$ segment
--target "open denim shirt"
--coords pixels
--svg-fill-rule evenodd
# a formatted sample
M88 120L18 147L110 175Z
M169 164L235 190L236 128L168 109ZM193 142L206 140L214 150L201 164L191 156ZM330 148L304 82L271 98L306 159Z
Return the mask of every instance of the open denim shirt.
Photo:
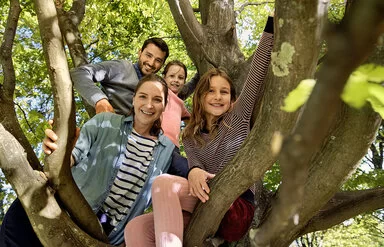
M72 154L75 160L75 165L72 169L74 180L95 213L97 213L107 198L120 166L124 158L128 135L131 133L133 126L133 120L132 116L124 117L124 116L111 113L100 113L88 121L83 127ZM152 159L148 171L148 175L144 185L127 216L121 220L108 236L111 244L121 244L124 240L124 228L128 221L139 215L141 215L151 202L151 189L152 183L157 176L167 171L170 167L174 145L168 138L161 133L158 137L158 142L154 148Z

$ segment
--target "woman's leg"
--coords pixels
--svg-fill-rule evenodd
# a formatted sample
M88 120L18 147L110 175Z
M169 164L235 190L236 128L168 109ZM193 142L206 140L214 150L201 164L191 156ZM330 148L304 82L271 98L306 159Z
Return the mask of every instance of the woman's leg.
M184 219L189 221L189 214L192 213L197 202L197 199L189 194L189 189L188 180L181 177L164 174L156 178L152 186L152 195L154 218L155 225L156 245L157 247L170 246L182 246L183 241ZM182 211L185 211L184 216Z
M12 204L8 210L5 216L1 226L0 233L0 246L5 247L22 247L26 246L37 247L42 247L42 244L40 242L31 225L27 215L18 198Z

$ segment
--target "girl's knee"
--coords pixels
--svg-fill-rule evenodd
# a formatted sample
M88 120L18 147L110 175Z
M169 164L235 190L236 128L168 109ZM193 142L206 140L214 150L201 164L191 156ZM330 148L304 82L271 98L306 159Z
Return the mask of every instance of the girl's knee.
M154 243L155 239L154 221L152 212L147 214L136 217L130 221L128 223L125 227L124 231L124 235L126 246L151 246L151 245L147 243ZM139 235L137 234L140 233Z
M167 174L163 174L157 177L156 177L152 185L152 192L156 192L156 188L157 189L164 187L167 187L171 185L172 183L172 175Z
M124 233L125 239L130 239L130 237L134 235L135 231L135 228L137 231L137 229L140 225L138 220L136 219L139 217L137 217L135 218L128 222L129 223L125 226Z

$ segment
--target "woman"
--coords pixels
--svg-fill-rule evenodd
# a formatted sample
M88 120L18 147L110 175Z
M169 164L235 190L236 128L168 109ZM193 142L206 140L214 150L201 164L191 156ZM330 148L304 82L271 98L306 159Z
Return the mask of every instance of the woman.
M249 74L241 94L235 103L236 93L231 80L225 72L219 69L212 69L202 76L197 86L193 100L193 111L189 123L184 131L183 138L184 147L187 154L189 166L188 180L169 175L159 176L155 181L152 188L153 204L153 213L149 215L143 215L136 218L128 224L125 230L125 237L127 246L174 246L182 246L183 238L183 226L186 225L197 201L206 202L209 198L210 189L207 182L215 176L233 157L239 149L250 130L250 120L253 108L260 94L260 90L266 75L273 43L273 18L269 17L267 24L252 62ZM235 201L224 217L216 235L228 241L235 241L241 238L247 231L252 221L254 210L253 200L254 194L253 190L248 190ZM149 229L145 235L132 237L135 231Z
M167 171L171 163L171 157L174 146L170 140L162 134L160 117L166 107L168 95L168 89L164 80L156 75L149 75L142 78L136 88L133 100L133 112L127 117L111 113L102 113L98 114L86 123L81 130L80 135L72 154L71 164L73 164L72 173L76 183L86 199L100 220L111 244L117 245L123 242L123 230L128 221L143 213L151 201L150 188L155 177ZM19 201L16 201L8 212L3 222L0 246L37 246L30 243L38 243L35 233L27 234L25 229L21 232L8 231L12 226L29 223ZM58 138L52 130L47 130L46 133L49 138L45 138L43 149L45 153L49 154L57 148L54 142ZM21 224L19 217L17 222L11 221L23 212L25 216ZM33 229L29 226L29 233ZM32 236L29 240L26 236Z

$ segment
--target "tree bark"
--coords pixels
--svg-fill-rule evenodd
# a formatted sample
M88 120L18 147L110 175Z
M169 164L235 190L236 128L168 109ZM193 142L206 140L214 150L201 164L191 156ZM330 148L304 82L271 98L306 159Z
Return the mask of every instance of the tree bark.
M59 25L55 6L53 2L49 0L35 0L35 9L37 14L44 53L53 90L55 111L54 124L55 122L54 131L59 137L57 142L58 148L50 155L45 158L45 170L49 175L49 181L51 185L57 192L60 199L70 214L81 228L97 239L107 242L107 238L96 216L76 185L73 179L70 168L70 159L75 133L75 109L73 97L72 83L70 79L68 66Z
M339 190L342 184L360 163L361 158L365 155L370 143L374 140L375 134L380 122L380 117L368 107L362 110L356 110L343 105L341 110L338 114L328 135L322 146L319 150L312 158L310 164L309 176L305 181L305 190L302 202L304 202L299 210L299 221L296 226L292 221L287 222L289 230L284 238L277 235L273 240L273 246L287 246L295 239L300 236L303 231L307 232L305 229L307 224L332 198Z
M60 29L65 39L66 44L67 44L73 65L73 67L77 67L88 63L87 54L85 50L81 39L80 34L78 27L82 20L84 16L85 12L85 0L75 0L70 10L65 12L61 3L56 2L56 8L58 16ZM82 101L87 112L89 117L93 117L96 113L94 107L89 104L86 100L81 97Z
M323 209L309 221L307 226L303 230L300 234L304 234L310 232L318 231L327 229L344 221L359 214L366 212L370 212L374 210L379 209L384 207L384 188L377 188L373 189L361 191L357 191L339 192L327 203Z
M312 94L298 121L292 134L285 139L278 159L281 168L282 178L282 183L279 188L279 193L272 205L272 207L267 219L258 229L255 236L253 236L256 246L268 246L273 238L277 235L284 237L284 232L288 221L297 216L298 208L299 210L304 193L305 181L308 175L308 168L311 155L321 143L323 137L326 133L332 119L332 111L330 111L334 106L340 100L339 96L341 92L343 84L335 88L335 84L328 84L331 93L314 98ZM303 19L295 24L308 22L314 24L302 27L296 32L304 37L310 30L314 30L313 42L316 44L313 48L319 51L320 37L322 30L322 24L327 12L323 2L303 1L298 4L294 2L286 2L282 1L277 3L279 7L276 10L277 18L281 28L276 29L278 33L282 32L282 37L291 37L285 33L292 30L289 25L292 21L290 16L298 16ZM306 68L314 72L316 58L312 58L312 63L305 66L301 67L294 61L290 60L283 61L276 53L272 55L272 68L275 76L284 77L288 75L290 66L295 67L294 71ZM286 48L291 46L297 59L306 53L306 49L302 49L290 44L295 44L288 39L281 43L281 52L290 52ZM308 39L298 44L311 44L311 40ZM314 16L320 16L318 20L309 21ZM328 112L327 118L323 115L326 108ZM328 97L327 101L323 101L324 97ZM290 14L285 16L285 12ZM316 115L311 114L316 111Z
M38 235L41 242L44 246L88 247L92 246L96 247L106 247L110 245L98 241L92 238L88 235L74 223L66 212L61 209L54 196L55 192L47 183L47 179L44 173L32 170L28 163L23 148L13 136L12 134L5 130L1 123L0 125L0 166L2 170L18 196L31 222L32 227Z
M80 35L78 28L79 25L83 19L85 12L85 0L74 0L71 8L68 12L64 10L62 5L56 3L56 8L59 20L60 29L64 37L69 49L69 53L74 67L77 67L88 63L87 56Z
M239 195L252 185L256 180L260 179L267 169L271 167L276 160L276 154L271 149L271 141L274 137L289 134L294 125L297 118L298 113L290 114L279 110L287 93L294 89L302 79L313 77L316 63L317 54L316 52L308 54L307 50L316 50L320 41L320 36L313 32L307 32L305 38L297 35L293 32L286 31L292 35L285 36L290 44L295 44L296 51L293 55L292 59L292 63L287 65L292 72L285 76L277 76L271 72L266 86L265 95L262 101L261 111L248 138L247 138L242 147L234 158L215 178L210 184L212 188L210 195L210 200L204 204L198 206L186 232L186 242L191 246L200 244L206 238L213 235L217 227L229 206ZM313 30L315 24L302 21L300 27L304 30ZM283 42L279 41L281 33L277 32L276 35L274 51L279 50ZM300 69L296 72L294 65L295 63ZM198 226L205 225L204 229ZM275 18L275 24L279 21ZM295 31L298 30L291 26Z
M193 14L193 9L189 1L185 0L168 0L171 11L187 49L188 55L197 67L201 75L209 69L213 67L219 67L225 69L231 78L233 78L238 94L239 94L249 69L250 62L245 59L239 47L236 34L235 15L233 8L233 1L212 0L206 1L202 4L200 10L203 21L201 25Z
M360 146L353 149L353 153L349 152L352 146L348 146L348 150L340 151L336 153L332 152L330 147L322 148L324 159L331 151L333 156L327 161L337 167L344 167L338 172L332 172L332 176L329 176L329 171L325 167L317 168L319 164L313 161L309 176L307 182L305 195L306 203L302 205L302 209L298 213L300 222L295 225L291 220L286 227L286 235L281 235L275 240L271 246L285 246L290 244L297 236L300 227L307 222L310 212L314 213L332 197L347 174L353 171L357 163L363 156L372 140L380 122L378 115L369 111L356 113L351 110L348 110L337 129L333 129L334 133L338 133L340 129L347 131L351 130L350 124L352 123L361 128L359 133L344 133L339 137L341 147L347 144L360 143ZM382 9L383 5L377 1L369 5L358 5L353 11L359 11L350 16L345 22L338 27L338 32L333 34L332 40L329 44L329 54L319 73L317 85L326 84L325 80L335 86L336 81L346 80L351 72L365 59L374 45L378 37L381 24L383 20L379 13ZM363 17L365 21L364 25L370 26L371 30L360 29L357 23L363 20L358 20L358 16ZM320 115L321 111L310 106L312 95L307 104L306 108L310 109ZM339 152L350 155L340 159L335 158ZM330 95L330 91L323 89L323 94ZM259 241L260 231L257 231L256 241ZM350 37L360 37L355 40L351 42ZM350 140L357 135L360 140ZM320 93L315 87L313 94ZM326 99L318 102L328 102L330 99ZM324 107L324 103L318 103L319 106ZM333 139L335 135L331 135L329 141ZM326 181L322 182L324 177L328 178ZM368 139L362 142L361 138ZM355 25L357 30L352 30ZM350 54L356 50L360 51ZM338 161L337 166L334 161ZM270 215L274 215L273 210ZM270 222L268 218L265 222ZM317 127L316 132L320 131ZM302 119L306 116L303 114ZM329 114L329 110L325 114ZM324 183L322 187L320 183ZM354 118L354 121L349 121ZM360 31L364 33L359 34Z

